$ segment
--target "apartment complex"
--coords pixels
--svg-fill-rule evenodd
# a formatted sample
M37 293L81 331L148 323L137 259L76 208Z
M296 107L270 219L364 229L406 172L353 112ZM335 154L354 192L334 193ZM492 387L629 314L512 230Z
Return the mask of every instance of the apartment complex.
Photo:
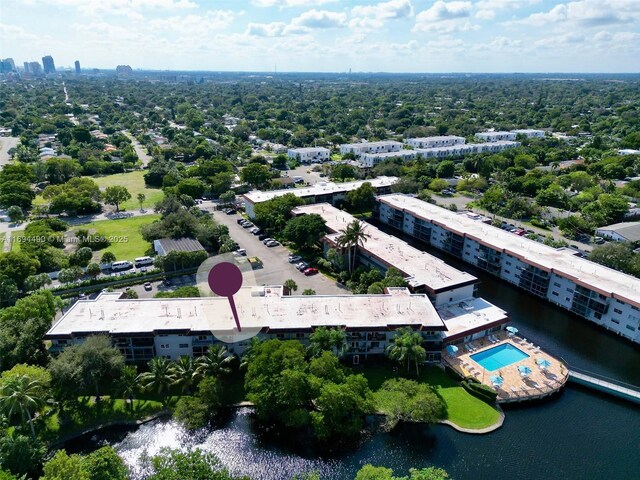
M393 141L380 141L376 142L368 142L345 144L340 145L340 153L343 154L353 153L356 157L360 157L365 154L372 153L379 153L398 152L403 149L403 144L401 142Z
M407 288L390 288L382 295L292 296L284 295L282 286L244 287L235 296L243 331L250 330L260 339L295 339L307 345L311 333L318 327L336 327L346 330L349 355L355 364L369 355L383 355L397 328L408 326L422 334L430 353L429 361L437 361L442 347L442 334L447 327L425 294L412 294ZM88 335L107 334L130 362L146 362L157 355L174 360L184 355L195 357L203 355L211 345L224 341L226 333L234 332L235 324L228 300L223 297L212 297L161 299L125 299L117 292L105 292L93 300L78 301L55 323L44 337L51 342L50 352L55 354L70 345L81 343ZM248 338L226 344L231 353L242 354L248 343Z
M42 61L44 73L45 75L48 74L56 73L56 69L53 57L49 55L50 56L46 56L42 57Z
M376 190L377 194L391 193L391 186L398 181L398 177L393 177L381 176L373 179L341 183L325 182L320 182L309 187L290 189L282 189L270 191L252 191L243 195L243 201L246 213L251 218L255 218L255 205L286 194L292 194L303 199L308 203L314 203L327 202L334 204L339 201L347 198L348 192L356 189L366 182L370 183Z
M435 136L431 137L408 138L404 141L412 147L418 149L425 149L439 147L444 147L456 145L460 145L465 143L464 137L454 136Z
M517 135L515 132L499 131L492 131L490 132L480 132L475 134L475 137L480 140L487 142L508 141L515 141Z
M294 148L288 150L288 157L296 160L302 163L325 162L330 160L330 150L326 148L322 147L304 147L302 148Z
M528 138L544 138L546 133L542 130L530 129L514 129L516 130L511 130L511 133L515 133L517 135L523 135L527 137Z
M384 272L391 268L398 270L405 278L412 292L426 294L442 318L446 320L447 331L443 333L443 342L456 343L462 340L467 341L484 336L489 332L499 330L508 320L506 313L501 309L480 298L474 297L478 279L447 264L436 257L415 248L398 238L388 234L369 224L363 222L365 232L368 236L367 241L357 247L357 260L360 264L374 268ZM329 232L323 239L325 253L337 249L337 239L345 228L356 219L351 215L328 204L315 204L297 207L293 211L293 215L316 214L322 216L325 221Z
M556 249L475 220L464 214L455 213L412 197L401 195L387 195L378 198L380 221L503 279L531 293L618 334L636 343L640 343L640 279L631 276L579 257L574 250L564 248Z

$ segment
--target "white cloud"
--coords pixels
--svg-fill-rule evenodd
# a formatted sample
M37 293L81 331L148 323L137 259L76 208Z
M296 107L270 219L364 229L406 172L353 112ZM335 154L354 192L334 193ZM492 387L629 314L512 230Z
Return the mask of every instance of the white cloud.
M346 18L346 14L344 13L312 9L291 20L291 27L302 27L310 29L322 29L339 28L345 26Z
M557 5L548 11L531 14L529 17L510 23L537 26L544 26L550 23L559 23L570 22L582 27L595 27L605 25L629 23L640 19L640 3L636 0L580 0Z
M185 34L194 35L204 35L213 30L223 29L229 26L234 20L236 15L233 11L227 10L218 10L214 11L208 11L204 14L198 15L175 16L167 18L157 19L150 20L145 27L149 27L154 30L169 30Z
M140 18L139 12L145 10L174 10L193 9L198 7L198 4L191 0L82 0L27 0L27 4L37 6L41 5L73 8L85 15L122 15Z
M473 5L477 10L475 17L482 20L488 20L493 19L498 11L503 10L508 10L512 11L526 6L532 4L538 3L542 0L480 0Z
M252 0L252 4L259 7L273 7L277 6L282 8L287 7L298 7L313 6L317 6L330 3L334 3L339 0Z
M264 24L254 23L250 23L248 24L246 32L248 35L261 37L276 37L283 36L287 24L280 22L275 22L271 23Z
M390 0L390 1L378 3L373 5L359 6L353 7L350 13L351 18L349 24L350 29L363 30L373 30L382 27L387 20L398 19L412 17L414 13L413 5L410 0Z
M464 31L478 28L466 20L471 15L473 4L467 1L458 1L446 2L439 0L430 8L419 13L416 17L416 23L413 29L414 32L434 31L443 32Z
M249 23L246 32L247 35L262 37L281 37L289 35L297 35L306 34L314 30L341 28L346 25L346 14L344 13L312 9L292 19L289 24L283 22L261 23Z

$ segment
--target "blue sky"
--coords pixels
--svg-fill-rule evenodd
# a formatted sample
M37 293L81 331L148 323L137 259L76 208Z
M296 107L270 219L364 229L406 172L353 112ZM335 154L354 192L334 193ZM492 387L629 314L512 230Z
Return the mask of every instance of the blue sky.
M119 64L128 64L135 68L202 70L272 71L276 64L278 71L348 71L423 72L640 72L640 0L392 0L379 2L351 0L0 0L0 56L13 58L20 65L27 60L39 60L45 54L52 54L58 66L70 66L77 58L84 67L113 68Z

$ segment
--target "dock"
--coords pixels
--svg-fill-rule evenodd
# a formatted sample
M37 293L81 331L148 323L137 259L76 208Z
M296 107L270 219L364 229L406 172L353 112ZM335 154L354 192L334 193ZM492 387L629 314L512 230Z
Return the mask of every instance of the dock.
M606 377L585 371L579 371L574 367L569 370L569 380L573 382L611 395L623 399L640 404L640 387L635 386L615 381Z

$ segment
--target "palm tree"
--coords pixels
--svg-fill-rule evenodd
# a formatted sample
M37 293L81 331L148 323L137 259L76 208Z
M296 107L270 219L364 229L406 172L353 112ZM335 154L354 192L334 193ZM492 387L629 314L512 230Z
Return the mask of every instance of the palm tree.
M393 360L406 365L407 371L414 362L416 369L416 375L419 375L419 366L426 358L426 352L422 345L422 337L420 332L415 332L409 327L404 327L397 330L394 341L387 349L388 356Z
M193 386L198 383L201 375L200 374L197 363L189 356L181 356L172 366L176 384L180 385L183 393L190 392Z
M8 419L19 414L23 422L27 418L31 431L32 435L35 439L35 430L33 424L33 414L44 405L45 401L43 397L43 386L38 380L32 380L26 375L15 376L6 379L0 393L0 408L6 415Z
M345 331L339 328L331 329L330 335L331 343L332 348L335 349L335 353L338 357L342 357L346 352L348 347L346 335Z
M167 359L163 357L155 357L148 363L149 371L142 374L140 377L145 389L155 390L162 398L163 405L165 405L166 398L166 394L175 381L173 373L172 363Z
M246 369L251 361L257 354L259 348L263 341L257 337L252 337L244 351L240 365L240 369Z
M218 344L219 345L211 345L205 355L197 359L198 370L200 375L204 375L218 378L231 372L231 368L230 365L234 357L228 353L227 349L223 346Z
M348 253L348 258L349 272L352 272L355 267L357 254L357 250L358 246L363 246L370 236L365 230L366 228L366 224L358 220L353 220L345 229L341 231L341 235L337 239L337 246L342 249L347 249Z
M123 370L116 382L116 392L124 398L129 404L131 410L133 410L133 401L136 395L140 390L142 382L142 376L138 372L136 367L132 365L128 365L123 368Z
M297 283L292 279L288 279L284 282L283 286L288 290L289 294L290 295L298 289Z
M140 206L140 209L142 212L143 208L143 204L146 199L146 195L144 193L140 193L137 195L137 199Z

